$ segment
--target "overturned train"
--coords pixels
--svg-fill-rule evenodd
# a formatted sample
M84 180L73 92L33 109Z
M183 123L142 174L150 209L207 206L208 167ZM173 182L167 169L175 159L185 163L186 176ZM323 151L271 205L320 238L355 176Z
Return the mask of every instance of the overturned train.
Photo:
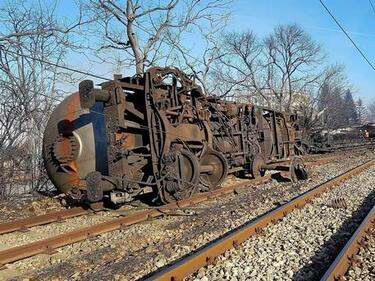
M302 146L304 150L308 153L318 153L331 152L339 149L343 149L357 147L373 146L375 143L375 123L368 123L364 125L354 125L346 127L337 128L334 130L329 130L321 128L315 128L310 130L308 134L303 137L303 142Z
M300 158L296 156L300 153L300 134L295 115L284 114L270 109L223 101L216 98L205 96L200 88L187 76L176 68L150 68L142 77L125 77L115 76L114 80L102 84L100 89L94 88L93 81L85 80L79 84L79 92L72 94L56 107L48 122L44 137L43 154L48 175L59 191L66 193L77 200L101 201L105 196L115 203L131 202L136 196L148 193L161 202L166 203L190 197L193 193L212 190L218 187L228 174L250 174L254 177L263 176L267 169L277 169L279 163L286 160L291 160L290 174L293 180L306 177L306 172Z

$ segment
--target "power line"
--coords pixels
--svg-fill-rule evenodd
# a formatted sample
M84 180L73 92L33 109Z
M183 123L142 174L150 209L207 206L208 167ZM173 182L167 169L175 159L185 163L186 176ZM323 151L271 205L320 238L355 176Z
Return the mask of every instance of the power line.
M108 78L94 74L71 68L71 67L64 66L41 59L30 56L29 55L21 54L20 53L9 50L5 50L3 45L0 45L0 51L3 50L4 52L19 56L34 60L38 61L42 63L57 67L63 69L74 72L79 73L85 75L103 80L109 81L113 80Z
M53 63L49 61L37 58L34 57L9 50L5 50L5 46L1 44L0 45L0 53L2 52L1 51L9 53L18 56L24 57L33 60L56 67L67 70L73 72L79 73L84 75L100 79L108 81L112 81L113 80L102 76L101 76L87 72L86 72L69 67L60 65L56 63ZM155 36L149 32L146 28L138 24L134 23L133 24L151 36ZM188 53L184 54L199 63L204 64L204 62L194 57ZM61 102L58 98L54 98L50 96L44 95L40 93L39 94L50 99ZM213 67L211 68L214 70L219 71ZM170 46L172 44L166 43Z
M375 7L372 2L373 1L369 0L370 5L374 13L375 13Z
M112 81L113 80L105 77L75 69L70 67L64 66L45 60L29 56L30 55L20 54L20 53L9 50L5 50L4 45L0 45L0 53L2 49L5 52L15 55L38 61L42 63L57 67L63 69L74 72L78 73L92 77L108 81ZM143 31L151 36L155 36L154 35L144 27L138 24L134 23L133 24ZM197 62L204 64L204 62L195 57L194 57L188 53L184 54ZM218 71L219 73L219 70L212 67L212 69ZM172 44L166 43L170 46Z
M374 71L375 71L375 66L373 65L362 51L350 36L343 27L338 21L328 8L323 2L324 1L320 0L321 5L322 5L332 18L338 26L343 32L353 45L361 55Z

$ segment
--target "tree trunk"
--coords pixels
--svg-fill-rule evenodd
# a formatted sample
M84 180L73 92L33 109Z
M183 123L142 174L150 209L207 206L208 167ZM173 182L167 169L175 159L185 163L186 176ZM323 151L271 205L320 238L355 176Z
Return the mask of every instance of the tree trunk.
M127 16L127 33L129 40L130 45L134 54L135 61L136 67L136 75L140 75L144 73L144 60L142 52L139 45L138 40L135 35L133 28L133 22L134 20L131 7L131 0L128 0L127 3L127 12L126 10Z

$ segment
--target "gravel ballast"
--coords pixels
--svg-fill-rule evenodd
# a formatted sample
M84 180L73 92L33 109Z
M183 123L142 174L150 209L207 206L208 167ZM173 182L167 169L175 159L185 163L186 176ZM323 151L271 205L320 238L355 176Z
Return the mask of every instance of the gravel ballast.
M231 250L218 258L216 265L201 270L190 278L197 280L315 280L319 279L328 267L352 233L375 203L375 166L340 185L333 190L316 199L310 204L289 214L280 222L265 229L264 235L255 235L241 245L237 250ZM338 199L346 204L337 204Z
M373 229L370 234L366 238L367 239L366 243L366 247L360 248L358 255L356 256L357 260L357 263L351 267L349 269L347 273L343 278L343 280L356 281L358 280L369 281L375 280L375 230Z

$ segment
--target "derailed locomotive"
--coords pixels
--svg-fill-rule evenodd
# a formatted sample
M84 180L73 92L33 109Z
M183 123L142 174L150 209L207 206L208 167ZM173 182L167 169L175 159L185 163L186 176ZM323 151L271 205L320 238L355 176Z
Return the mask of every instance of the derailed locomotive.
M150 68L142 77L125 77L115 76L114 80L101 84L101 89L96 89L90 79L80 83L78 92L68 97L55 109L47 125L44 137L43 154L48 175L58 190L80 200L98 201L107 195L113 203L122 203L132 201L135 196L151 192L162 204L186 198L197 192L213 190L218 187L228 174L233 173L241 174L248 173L255 177L263 176L266 169L275 169L279 160L292 159L292 179L306 178L306 172L300 158L294 156L299 154L299 132L295 115L284 114L270 109L223 101L213 97L207 97L193 80L176 68Z
M351 148L375 144L375 123L368 123L364 125L354 125L346 127L342 127L331 130L321 128L317 127L317 128L310 129L309 133L303 137L303 146L304 150L308 153L319 153L330 152L339 149Z

